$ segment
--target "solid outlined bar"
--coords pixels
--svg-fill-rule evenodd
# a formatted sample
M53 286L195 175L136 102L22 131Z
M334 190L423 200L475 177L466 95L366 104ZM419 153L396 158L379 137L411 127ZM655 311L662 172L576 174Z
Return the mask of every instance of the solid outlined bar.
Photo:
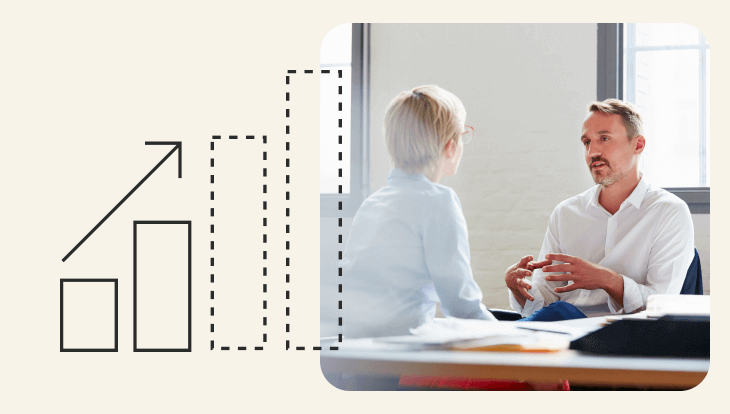
M192 282L191 265L191 221L133 221L133 306L134 310L133 323L133 342L134 352L190 352L192 335L191 326L192 305L191 300ZM188 239L182 244L179 239L169 243L160 243L158 239L166 232L171 233L176 231ZM145 226L145 232L150 240L142 243L140 226ZM186 304L186 312L175 311L175 305ZM159 343L150 332L165 338L163 343ZM169 226L186 226L184 233ZM173 336L177 341L172 340Z
M118 352L118 279L60 279L60 352ZM113 283L114 287L114 344L113 348L99 348L95 347L85 348L66 348L64 344L64 283Z

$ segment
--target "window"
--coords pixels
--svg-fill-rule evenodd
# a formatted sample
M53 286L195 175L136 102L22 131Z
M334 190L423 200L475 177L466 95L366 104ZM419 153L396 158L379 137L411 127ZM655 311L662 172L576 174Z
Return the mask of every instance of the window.
M641 112L644 123L644 134L647 138L647 146L641 158L640 168L650 182L671 191L687 202L693 214L709 213L710 187L710 168L709 99L710 73L709 69L710 49L706 39L698 29L686 24L670 24L629 23L625 24L598 24L598 100L615 97L635 104Z
M321 75L320 82L320 210L322 216L353 216L366 194L368 177L366 157L367 151L367 87L367 24L343 24L332 29L325 37L321 45L320 62L320 69L331 71ZM343 86L341 95L337 92L339 84ZM342 214L338 214L340 201L342 204Z

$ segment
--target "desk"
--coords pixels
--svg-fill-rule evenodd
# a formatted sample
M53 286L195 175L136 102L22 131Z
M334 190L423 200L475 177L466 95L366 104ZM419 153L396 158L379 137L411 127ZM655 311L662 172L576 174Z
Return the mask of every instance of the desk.
M412 374L526 381L553 381L557 379L568 379L572 385L651 388L689 389L701 383L709 370L710 360L699 358L604 356L593 355L571 350L566 350L554 353L483 352L437 350L421 351L399 351L341 350L324 351L330 347L324 345L321 357L321 368L325 374L338 374L374 376L396 376Z

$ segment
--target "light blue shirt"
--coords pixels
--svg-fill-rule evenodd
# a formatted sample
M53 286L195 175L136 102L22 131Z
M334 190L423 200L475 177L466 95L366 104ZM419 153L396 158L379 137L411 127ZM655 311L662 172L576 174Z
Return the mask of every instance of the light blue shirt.
M343 326L346 337L371 337L409 334L408 328L414 328L433 319L437 303L441 302L443 315L461 318L495 320L482 303L482 293L472 276L467 228L459 199L451 188L434 183L422 174L409 175L399 169L393 169L389 175L387 185L367 198L356 213L343 258Z

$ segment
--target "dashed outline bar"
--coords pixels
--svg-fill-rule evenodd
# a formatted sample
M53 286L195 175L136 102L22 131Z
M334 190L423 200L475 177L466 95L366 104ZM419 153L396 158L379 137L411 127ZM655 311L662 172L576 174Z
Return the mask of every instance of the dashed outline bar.
M290 214L289 199L289 192L287 191L285 210L286 215L285 224L286 233L285 237L286 255L285 263L286 267L285 272L289 272L288 267L290 263L288 255L290 247L290 240L288 240L288 236L290 229L288 222L288 218ZM289 324L290 309L288 301L290 297L290 291L288 290L290 281L290 273L285 273L286 292L285 296L286 300L285 322L285 333L290 334L290 322ZM290 144L288 135L290 134L290 126L286 125L285 131L287 135L285 145L286 163L285 161L286 175L286 185L290 182L288 173L290 164L288 156L288 152L290 149ZM287 337L285 341L285 350L290 350L290 341ZM286 114L287 122L290 115L290 109L286 107ZM290 93L286 91L286 102L290 102ZM290 81L290 77L286 75L286 84L289 85ZM296 74L296 70L288 70L287 73Z
M264 220L266 220L267 200L263 200ZM263 239L263 244L267 245L267 235L264 228ZM266 279L264 279L263 288L263 293L266 294L267 292L267 286ZM262 135L263 144L267 144L267 135ZM267 152L263 150L263 160L267 162ZM263 318L263 326L267 326L267 318L265 315ZM266 179L267 177L266 168L263 168L263 178ZM263 257L265 261L267 258L267 250L264 250L263 251ZM265 332L263 335L263 342L266 343L267 341L267 335ZM267 311L266 300L264 300L263 305L263 309ZM264 267L263 276L261 277L266 277L266 267ZM264 184L263 189L263 193L266 193L266 184ZM254 349L258 350L259 346ZM266 245L262 247L266 249Z
M211 251L210 266L213 267L215 263L214 258L215 243L213 234L215 233L215 226L211 219L210 229L211 237L210 243ZM211 269L210 281L213 286L215 280L215 275L213 269ZM231 346L221 346L220 351L231 351ZM237 346L235 350L242 351L247 351L247 346ZM210 312L210 316L214 317L215 313L213 304L211 302ZM216 196L213 189L210 193L210 201L214 201ZM211 338L210 347L211 351L215 350L215 342ZM251 140L255 139L255 135L245 135L245 140ZM214 300L214 289L211 285L210 300ZM238 135L229 135L229 140L238 140ZM211 156L210 163L212 169L215 165L214 156ZM210 147L211 152L215 150L215 143L211 140ZM221 139L221 135L213 135L211 139L216 140ZM267 136L263 134L262 138L263 144L267 144ZM267 293L267 284L263 282L263 293ZM214 334L214 323L210 323L210 332ZM255 346L253 350L264 350L264 346ZM267 235L263 232L263 243L267 243ZM267 333L263 333L263 343L267 342ZM214 207L210 207L211 218L214 217ZM263 177L267 178L267 169L263 168ZM214 174L211 174L210 184L214 184ZM267 152L263 151L263 159L267 161ZM263 249L263 255L265 261L267 257L267 251ZM263 326L267 326L267 318L263 317ZM263 302L263 309L267 310L266 299ZM264 210L267 210L267 201L263 201ZM263 277L267 275L266 266L263 269ZM266 218L264 215L263 220L263 225L266 226ZM266 193L266 185L263 185L263 192Z
M288 203L291 199L290 192L286 186L285 199L286 203L285 212L287 218L290 217L291 210ZM287 138L285 145L285 150L288 154L290 150L290 143L288 135L293 131L290 125L285 125L285 134ZM285 168L287 168L287 173L285 177L285 184L290 184L289 168L291 164L290 159L287 154L285 161ZM285 260L286 271L289 272L290 260L288 256L290 248L290 240L285 240L286 246L287 256ZM287 70L286 85L290 85L291 78L289 75L296 74L297 70ZM291 102L292 94L287 91L285 94L285 102ZM290 233L290 225L287 221L285 224L286 239ZM291 333L291 325L287 320L285 327L285 333ZM285 317L291 316L291 307L286 305L285 312ZM285 273L285 283L289 285L291 277L291 273ZM285 350L291 350L290 340L288 338L285 342ZM287 289L285 293L285 300L289 300L291 296L290 290ZM319 74L329 74L332 72L328 69L321 69ZM311 350L318 351L322 350L322 346L313 346ZM288 122L290 115L290 108L286 108L286 117ZM342 129L342 116L338 117L338 126ZM342 95L342 86L338 84L338 95ZM343 323L342 317L338 317L338 325L341 327ZM304 74L313 74L315 70L305 70ZM304 346L297 346L293 349L300 350L305 350ZM342 294L342 284L338 284L338 292ZM342 300L338 300L338 308L342 310ZM339 350L338 346L330 346L329 350ZM342 70L338 70L338 78L342 79ZM338 221L341 233L342 221L341 216ZM342 178L342 168L339 168L338 177ZM342 112L342 101L338 105L338 110ZM340 261L342 258L342 252L340 248L338 255ZM338 336L338 342L342 342L342 332ZM339 135L338 144L342 144L342 135ZM342 201L339 201L339 211L342 212ZM342 277L342 269L340 266L338 275ZM342 162L342 152L340 151L338 157ZM339 194L342 194L342 185L339 185ZM342 242L342 233L338 236L341 244Z
M338 223L338 229L339 252L338 257L342 259L342 241L343 237L342 232L342 213L343 201L341 198L338 203L339 212ZM340 332L338 335L338 343L342 343L343 332L343 320L342 316L338 316L338 325L340 328ZM338 111L342 112L342 85L338 85L338 96L339 94ZM338 166L338 177L342 179L342 163ZM338 302L338 310L342 312L343 306L343 302L341 298ZM338 118L338 128L342 128L342 113ZM341 263L339 263L338 270L338 277L342 277L342 270ZM338 153L338 161L341 163L343 158L342 155L342 148ZM338 145L342 145L342 131L338 135ZM338 293L342 295L342 284L338 282ZM342 195L342 185L341 182L338 186L338 194ZM342 79L342 69L338 69L338 79ZM336 348L337 347L331 347L331 349Z
M214 224L211 218L210 231L211 254L210 265L212 267L214 264L213 250L214 250ZM214 301L214 287L215 277L214 270L211 268L210 278L211 287L210 294L210 300ZM214 309L214 302L211 302L210 313L211 318L215 316ZM210 344L210 349L211 351L215 349L214 339L211 339ZM213 154L211 154L210 163L211 168L215 166ZM215 200L214 192L211 188L210 197L211 202ZM214 324L211 319L210 330L211 334L214 333ZM210 142L210 150L215 151L215 142ZM211 138L214 140L222 138L218 135L215 135Z

